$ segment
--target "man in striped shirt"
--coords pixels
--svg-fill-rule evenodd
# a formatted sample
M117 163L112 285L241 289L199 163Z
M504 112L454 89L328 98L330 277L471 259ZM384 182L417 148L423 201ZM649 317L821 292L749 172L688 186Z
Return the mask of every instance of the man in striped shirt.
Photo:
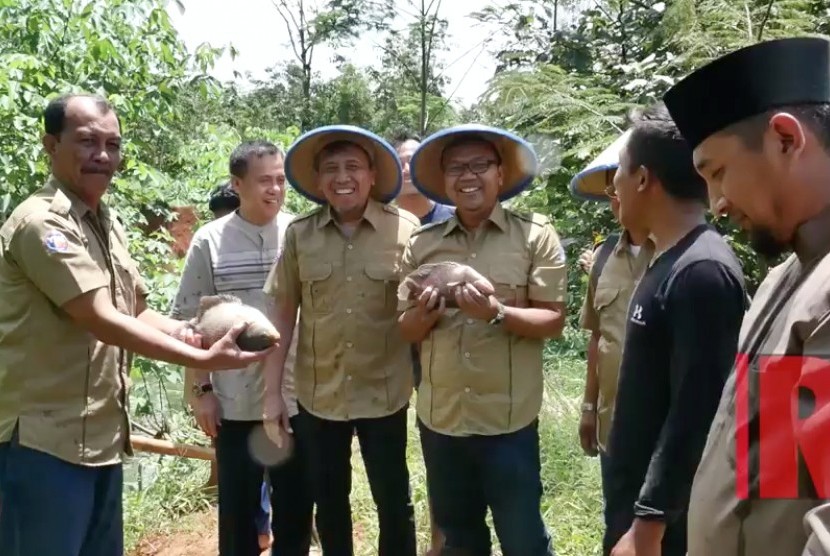
M256 365L249 368L225 372L225 376L195 371L195 384L185 385L193 391L192 407L200 427L215 439L218 470L220 556L250 556L259 554L256 517L260 507L260 489L264 470L268 473L272 488L274 556L305 556L309 552L313 504L305 475L302 440L295 435L293 453L289 460L273 467L265 467L264 454L258 454L257 446L268 442L262 428L264 386L261 369ZM281 210L285 193L284 153L266 140L242 143L230 156L231 182L240 199L238 210L207 224L197 231L190 246L173 312L174 318L189 319L196 315L201 296L229 294L269 315L271 300L262 291L269 270L281 251L286 227L293 217ZM292 340L283 388L283 395L291 418L297 414L297 408L293 385L293 359L297 342Z

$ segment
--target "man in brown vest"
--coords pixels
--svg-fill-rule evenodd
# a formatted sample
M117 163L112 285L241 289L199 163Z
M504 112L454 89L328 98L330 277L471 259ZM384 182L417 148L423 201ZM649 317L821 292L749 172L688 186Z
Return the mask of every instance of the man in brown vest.
M821 502L815 492L826 486L827 476L810 476L806 469L804 447L826 445L826 425L823 440L789 445L775 443L793 436L794 429L821 409L821 396L785 384L782 410L788 418L777 428L770 429L770 397L776 389L760 388L770 377L764 356L777 355L826 357L830 333L827 316L830 312L830 88L830 41L818 38L792 38L756 44L719 58L682 80L667 92L663 99L694 154L695 165L708 184L711 203L717 214L727 214L750 233L754 248L762 255L774 256L791 249L795 252L770 272L758 290L744 322L738 344L738 362L726 384L692 488L688 525L688 556L786 556L800 554L808 538L802 521L806 512ZM785 497L771 500L758 484L761 462L794 472L763 477L774 482L793 481L797 487ZM809 377L811 370L795 359L794 375L799 381Z

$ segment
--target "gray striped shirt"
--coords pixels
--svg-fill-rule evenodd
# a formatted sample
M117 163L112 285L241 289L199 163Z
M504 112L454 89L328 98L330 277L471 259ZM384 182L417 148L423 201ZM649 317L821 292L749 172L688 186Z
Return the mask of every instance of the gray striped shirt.
M225 293L239 297L243 302L269 314L273 300L262 291L269 272L281 252L285 230L294 216L281 211L272 223L260 227L245 221L236 211L202 227L196 232L190 246L172 312L174 318L189 319L197 315L200 297ZM248 368L212 373L211 380L222 411L222 418L230 420L262 420L264 384L261 367L262 363L257 363ZM294 334L286 361L283 383L283 395L291 417L297 413L293 374L297 338Z

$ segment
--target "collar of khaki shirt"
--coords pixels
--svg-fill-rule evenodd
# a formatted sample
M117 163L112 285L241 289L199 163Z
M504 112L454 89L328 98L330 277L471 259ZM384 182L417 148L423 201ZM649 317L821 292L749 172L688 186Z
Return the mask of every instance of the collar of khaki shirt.
M500 203L496 203L495 206L486 220L486 221L494 224L500 231L505 232L508 230L508 225L504 209ZM443 236L445 237L457 230L467 231L460 221L457 212L445 222Z
M370 197L367 202L366 207L361 219L367 221L376 231L381 225L381 221L383 209L383 205ZM336 224L336 220L334 210L330 205L326 205L320 218L317 223L317 228L322 228L332 223Z
M110 212L107 206L102 201L99 205L98 215L67 186L58 180L54 175L50 175L47 183L47 187L54 189L56 192L51 205L52 209L59 213L66 213L70 212L76 216L79 220L84 218L88 212L92 218L100 220L105 229L109 229L110 223Z

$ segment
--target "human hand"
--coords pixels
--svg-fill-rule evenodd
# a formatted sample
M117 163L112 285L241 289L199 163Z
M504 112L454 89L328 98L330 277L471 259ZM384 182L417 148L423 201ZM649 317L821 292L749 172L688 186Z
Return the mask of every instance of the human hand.
M597 414L593 411L583 411L581 417L579 427L579 434L581 446L586 455L593 457L598 455L597 434Z
M578 260L578 264L583 271L583 272L588 273L590 272L593 262L594 253L592 249L586 249L580 256Z
M279 448L283 448L284 434L293 434L286 405L281 394L266 394L264 402L263 421L263 425L267 436Z
M461 311L468 316L481 320L490 321L498 315L500 305L497 299L492 295L487 296L478 291L475 287L470 284L464 284L456 287L454 291L456 300Z
M279 341L269 348L265 350L254 352L243 351L236 343L237 338L248 325L247 322L234 325L225 335L205 351L206 355L200 367L205 370L216 370L237 369L246 367L253 363L263 360L279 346Z
M221 422L221 409L218 399L213 392L208 392L192 400L191 404L194 414L195 419L200 428L210 437L216 437L218 433L218 428Z

